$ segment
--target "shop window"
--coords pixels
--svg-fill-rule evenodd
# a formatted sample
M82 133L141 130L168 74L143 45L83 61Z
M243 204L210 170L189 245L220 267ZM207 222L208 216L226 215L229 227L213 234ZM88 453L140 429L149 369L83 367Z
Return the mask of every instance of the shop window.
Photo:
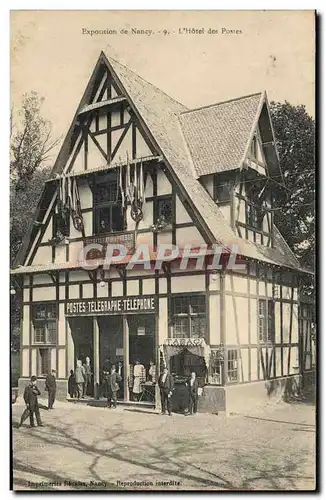
M61 212L59 213L54 214L53 221L53 237L61 236L68 237L70 233L70 216L68 215L65 217Z
M121 196L118 192L117 183L115 179L114 181L103 182L96 184L93 190L93 200L94 222L94 234L117 232L125 230L125 215L122 206Z
M156 220L154 221L156 222L164 218L164 222L167 224L172 224L174 221L173 211L172 204L172 197L164 197L162 198L158 198L156 201L155 212L156 212L154 216Z
M238 350L234 349L230 350L228 350L228 361L227 372L228 382L237 382L238 380Z
M43 303L34 305L32 311L32 315L34 334L34 343L39 344L55 344L57 337L57 307L55 303Z
M49 349L39 349L39 357L38 370L38 374L39 376L43 376L48 374L51 368L51 354Z
M222 383L223 360L223 352L219 349L212 349L210 354L210 358L208 372L208 382L211 384L221 385Z
M260 343L274 342L275 338L275 311L274 304L273 300L259 299L258 304L258 338Z
M206 309L205 296L198 295L198 296L175 297L171 298L173 335L174 338L206 338Z

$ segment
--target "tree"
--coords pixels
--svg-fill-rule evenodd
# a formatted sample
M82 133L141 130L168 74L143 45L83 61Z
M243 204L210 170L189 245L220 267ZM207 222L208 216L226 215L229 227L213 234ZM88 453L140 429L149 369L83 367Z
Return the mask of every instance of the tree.
M10 150L10 259L12 265L17 254L27 229L33 219L38 200L43 188L45 180L49 177L51 154L59 141L51 139L51 124L41 116L41 108L44 101L35 91L23 96L21 109L17 115L18 119L15 123L14 111L11 111L10 124L11 137ZM11 297L11 346L14 351L19 348L19 315L21 299L18 289L16 294ZM13 289L14 283L11 283Z
M19 125L15 124L13 118L13 109L11 113L11 144L10 148L11 154L10 171L11 175L16 181L15 190L24 189L27 183L31 181L36 170L43 167L51 157L51 152L57 145L59 141L57 140L52 141L51 137L52 127L50 122L41 116L41 109L44 99L33 91L23 96L22 105L21 109L18 114L20 121Z
M313 271L315 264L315 122L308 114L304 105L293 106L287 100L285 103L271 102L271 116L276 138L276 143L285 184L285 189L280 184L274 183L273 188L275 196L275 207L274 216L275 223L298 259L302 266ZM306 291L312 292L311 283L306 282Z

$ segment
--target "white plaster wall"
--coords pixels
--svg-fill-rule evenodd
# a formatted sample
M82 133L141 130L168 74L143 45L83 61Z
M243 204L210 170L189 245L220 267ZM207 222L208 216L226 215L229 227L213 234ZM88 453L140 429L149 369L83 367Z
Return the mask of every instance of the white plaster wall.
M155 279L144 279L143 282L143 295L154 295L155 293Z
M127 283L127 295L131 296L135 295L139 295L139 280L128 280Z
M209 308L210 314L209 318L210 330L210 334L209 345L219 345L221 341L220 334L220 295L210 295L209 300Z
M21 353L21 358L22 356L21 363L21 370L22 368L21 376L24 377L29 377L29 349L27 348L22 348Z
M198 276L193 276L171 277L171 292L174 293L186 292L205 291L205 275L196 275Z
M56 298L56 290L54 286L53 287L35 288L33 290L33 301L44 301L55 300Z
M58 378L65 378L66 376L66 349L60 348L58 351Z
M64 303L60 303L59 306L59 310L58 329L58 345L64 345L66 344L65 325L66 321L65 316L65 307Z
M29 336L30 316L30 308L28 305L24 305L26 306L23 306L23 312L22 329L21 338L22 346L29 345Z
M168 338L168 303L167 298L159 298L159 315L158 336L158 345L162 344L165 339Z
M123 296L123 286L122 282L112 282L112 296Z
M187 223L192 222L192 220L184 206L181 201L177 194L176 196L176 222L179 224L183 223Z
M172 193L172 186L170 182L163 171L159 168L157 171L157 195L167 195Z
M46 246L42 247L38 247L34 258L32 262L32 265L45 264L51 263L52 261L52 248L49 246Z

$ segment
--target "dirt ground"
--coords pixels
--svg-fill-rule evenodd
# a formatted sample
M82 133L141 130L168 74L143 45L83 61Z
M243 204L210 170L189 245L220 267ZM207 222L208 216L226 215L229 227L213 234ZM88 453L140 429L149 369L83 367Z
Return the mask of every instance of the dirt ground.
M13 425L13 486L15 490L94 490L98 489L111 490L243 490L313 490L315 486L315 405L305 403L279 403L245 414L228 416L201 414L186 417L182 415L162 416L153 410L119 407L115 410L68 403L57 403L53 411L40 410L45 427L28 428L28 421L18 430L17 425L24 406L18 399L12 407Z

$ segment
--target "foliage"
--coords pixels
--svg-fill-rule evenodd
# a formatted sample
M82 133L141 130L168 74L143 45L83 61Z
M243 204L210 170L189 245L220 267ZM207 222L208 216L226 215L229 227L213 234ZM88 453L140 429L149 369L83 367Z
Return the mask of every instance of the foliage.
M285 103L271 102L271 109L272 122L276 137L277 148L279 155L281 168L284 177L285 189L279 184L274 183L273 188L275 195L275 206L274 219L277 226L303 267L314 270L315 262L315 122L308 114L304 105L295 106L286 101ZM312 293L312 289L308 279L306 286Z

